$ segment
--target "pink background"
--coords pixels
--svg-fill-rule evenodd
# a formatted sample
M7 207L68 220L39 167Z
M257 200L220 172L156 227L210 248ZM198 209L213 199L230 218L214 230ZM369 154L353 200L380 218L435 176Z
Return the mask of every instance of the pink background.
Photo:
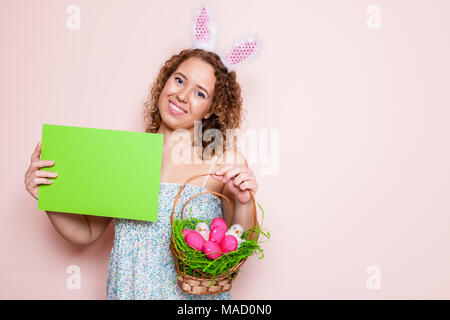
M449 211L450 171L450 110L450 2L442 0L426 1L290 1L222 0L209 2L217 18L220 30L217 46L222 49L243 35L257 33L264 43L260 56L238 69L238 79L243 89L244 106L248 111L244 127L258 129L278 129L280 137L279 155L280 167L276 175L262 175L257 163L254 167L260 187L256 195L266 212L264 223L273 237L264 247L264 260L249 259L234 284L233 299L450 299ZM0 269L0 299L104 299L107 264L113 241L112 224L98 242L86 248L75 247L59 236L44 212L37 210L37 201L24 190L23 178L44 123L123 130L143 131L141 109L148 90L163 62L171 55L191 46L191 13L199 1L49 1L2 0L0 13L1 163L2 173L1 196ZM66 9L71 3L81 7L81 30L68 30ZM366 27L367 8L372 3L381 8L381 30L371 30ZM66 286L68 265L78 265L81 269L81 290L69 290ZM371 291L365 284L370 275L365 270L375 264L381 271L381 289Z

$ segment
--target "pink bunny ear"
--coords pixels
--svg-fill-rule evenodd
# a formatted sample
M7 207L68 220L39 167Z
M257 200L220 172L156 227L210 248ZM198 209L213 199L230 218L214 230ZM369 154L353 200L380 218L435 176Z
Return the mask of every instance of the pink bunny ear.
M222 60L224 64L228 69L230 71L234 70L237 65L244 61L247 61L254 57L260 49L262 43L254 37L249 37L241 40L233 44L226 50L224 55L222 56Z
M194 15L192 31L193 41L193 48L199 48L210 51L214 50L216 40L217 30L217 26L209 8L203 5L200 9L197 9Z

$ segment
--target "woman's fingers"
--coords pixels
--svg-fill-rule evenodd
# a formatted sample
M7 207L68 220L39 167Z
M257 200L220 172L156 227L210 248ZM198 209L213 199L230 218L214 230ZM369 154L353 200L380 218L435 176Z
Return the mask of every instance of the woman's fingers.
M232 178L239 174L243 174L244 173L249 172L249 170L247 167L239 165L238 165L231 168L225 173L223 175L223 180L226 182L230 180Z
M34 160L40 160L41 150L41 143L39 142L36 146L32 154L31 159Z
M34 178L33 181L35 185L46 184L51 184L54 183L50 180L43 178Z
M57 173L43 170L37 170L36 173L36 177L42 177L46 178L44 177L51 178L55 178L59 175Z
M58 176L57 173L44 170L40 170L40 168L49 167L53 167L56 161L50 160L41 160L41 143L39 142L36 146L32 154L31 158L31 162L29 167L25 174L24 182L25 184L25 188L34 198L38 199L38 186L42 184L51 184L54 182L46 178L55 178Z
M257 181L252 180L248 180L243 182L239 185L240 190L247 190L247 189L251 190L253 194L257 194L256 193L258 186L256 182Z
M244 181L251 180L253 176L250 172L243 172L241 173L233 179L234 184L237 186L238 186Z
M32 154L31 159L31 167L34 168L39 168L55 166L54 165L55 162L52 160L42 160L40 159L41 153L41 143L39 142L35 148Z
M32 163L32 167L34 168L38 168L49 167L54 166L55 162L56 161L50 160L36 160Z

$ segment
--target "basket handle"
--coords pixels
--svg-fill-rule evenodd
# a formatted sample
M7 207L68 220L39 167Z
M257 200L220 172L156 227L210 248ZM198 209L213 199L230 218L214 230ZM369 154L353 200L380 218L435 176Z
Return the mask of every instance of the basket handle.
M204 177L202 176L210 175L208 172L207 174L203 174L192 176L185 181L182 185L178 191L174 200L173 208L171 214L171 224L173 228L173 226L174 217L175 213L176 205L181 194L186 185L191 181L197 178ZM196 194L189 199L183 207L182 210L181 215L181 219L183 218L183 214L184 208L185 208L187 203L195 197L201 194L205 193L209 193L220 196L221 197L227 200L228 205L230 209L230 214L232 209L231 204L228 198L223 195L220 194L212 191L205 191ZM229 218L229 222L231 221Z
M188 203L196 197L202 194L205 194L209 193L220 197L226 200L228 205L229 211L230 209L230 214L228 218L227 224L228 228L232 225L230 225L231 221L232 213L232 209L230 201L227 197L219 193L213 191L209 191L208 190L201 192L194 195L186 201L181 211L181 215L180 219L183 219L183 214L184 210Z
M171 214L171 224L173 230L173 224L176 205L181 193L186 185L191 181L198 178L208 175L214 175L214 173L207 173L193 176L187 179L180 188L174 200L173 208ZM228 229L230 226L232 214L232 208L229 199L225 196L219 193L212 191L205 191L196 194L187 200L182 209L181 214L181 220L183 217L183 212L187 204L194 198L202 194L206 193L210 193L220 197L226 200L230 210L230 213L228 217ZM253 193L249 189L248 191L252 199L253 205L253 215L254 225L256 226L257 222L257 218L256 205ZM250 238L253 238L254 234L253 232Z

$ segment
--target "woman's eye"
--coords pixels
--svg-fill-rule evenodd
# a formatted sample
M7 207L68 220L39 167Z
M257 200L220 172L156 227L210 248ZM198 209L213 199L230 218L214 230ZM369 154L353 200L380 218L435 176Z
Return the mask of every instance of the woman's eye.
M179 84L183 84L183 80L179 77L175 77L175 81ZM205 94L203 94L203 93L199 91L198 94L198 96L204 99L206 98Z
M205 98L205 96L202 92L198 92L198 93L201 98Z

